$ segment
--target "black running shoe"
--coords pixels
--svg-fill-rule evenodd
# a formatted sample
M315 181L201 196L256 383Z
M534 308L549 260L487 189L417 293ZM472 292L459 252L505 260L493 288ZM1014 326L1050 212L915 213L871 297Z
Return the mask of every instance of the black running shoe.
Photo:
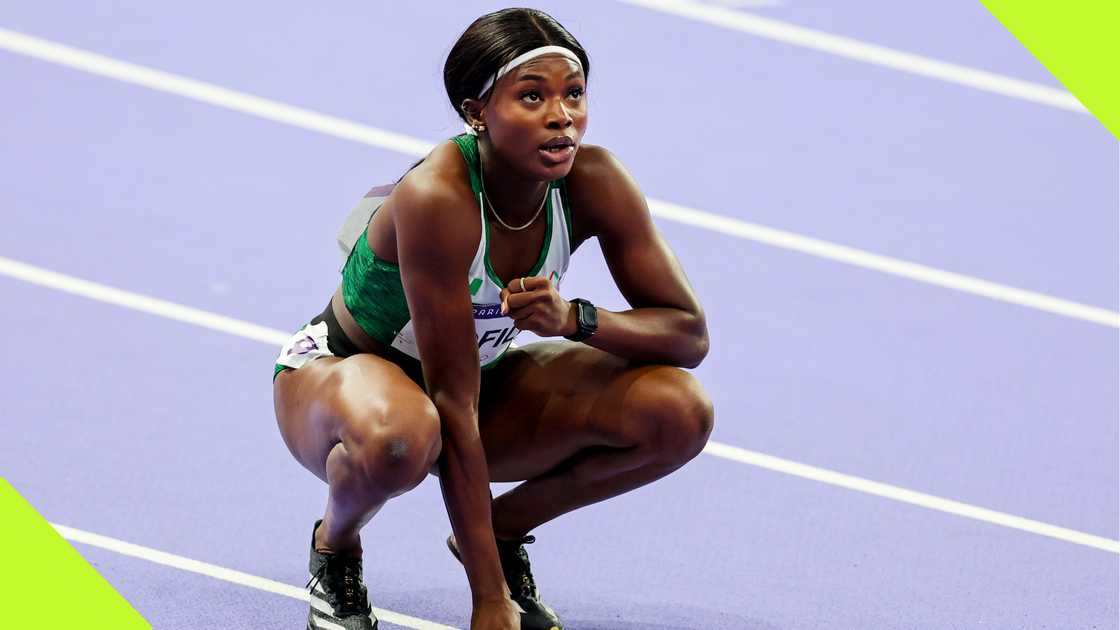
M362 579L362 561L360 557L319 553L314 546L314 533L321 521L316 521L313 531L309 564L311 578L306 586L311 589L307 630L378 630L378 621L368 601L367 590Z
M535 543L535 537L530 535L518 540L510 541L496 540L498 553L505 579L510 590L513 601L519 605L522 611L520 617L522 630L563 630L562 622L552 608L541 601L539 591L532 576L529 559L523 545ZM457 560L461 560L453 537L448 537L447 542L448 547Z

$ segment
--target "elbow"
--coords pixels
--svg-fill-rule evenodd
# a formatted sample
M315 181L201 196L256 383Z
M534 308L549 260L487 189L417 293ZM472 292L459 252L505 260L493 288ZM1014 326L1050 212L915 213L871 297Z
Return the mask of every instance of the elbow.
M701 318L698 332L690 338L687 352L682 355L679 367L690 369L698 367L706 357L710 348L710 341L706 326Z

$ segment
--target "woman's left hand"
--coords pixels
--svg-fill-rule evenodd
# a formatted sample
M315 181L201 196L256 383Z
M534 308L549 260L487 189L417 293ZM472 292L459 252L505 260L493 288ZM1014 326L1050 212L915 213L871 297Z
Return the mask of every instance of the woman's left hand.
M514 326L521 330L526 330L542 337L563 336L575 334L578 329L576 306L561 297L548 278L538 277L526 277L512 280L501 293L502 313L514 319Z

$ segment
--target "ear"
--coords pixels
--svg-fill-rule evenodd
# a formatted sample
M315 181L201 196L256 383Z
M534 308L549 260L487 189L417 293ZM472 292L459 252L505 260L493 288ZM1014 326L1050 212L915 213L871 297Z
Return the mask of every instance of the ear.
M485 126L484 103L476 99L464 99L460 106L463 113L466 118L467 124L473 127Z

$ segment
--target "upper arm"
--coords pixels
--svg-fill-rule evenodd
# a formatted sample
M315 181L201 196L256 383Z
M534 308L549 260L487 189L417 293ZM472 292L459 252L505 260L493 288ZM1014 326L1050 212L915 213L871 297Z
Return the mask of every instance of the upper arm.
M678 260L654 224L644 196L635 181L615 157L601 147L583 147L581 153L590 149L587 159L580 165L571 192L573 208L588 225L588 233L598 237L605 260L620 291L632 307L670 307L687 311L702 320L703 312Z
M394 193L394 220L401 277L428 392L438 407L442 399L457 405L474 405L471 410L476 412L479 383L479 366L471 302L466 279L478 239L469 237L481 229L470 212L460 212L463 203L452 187L432 176L413 176L402 183Z

